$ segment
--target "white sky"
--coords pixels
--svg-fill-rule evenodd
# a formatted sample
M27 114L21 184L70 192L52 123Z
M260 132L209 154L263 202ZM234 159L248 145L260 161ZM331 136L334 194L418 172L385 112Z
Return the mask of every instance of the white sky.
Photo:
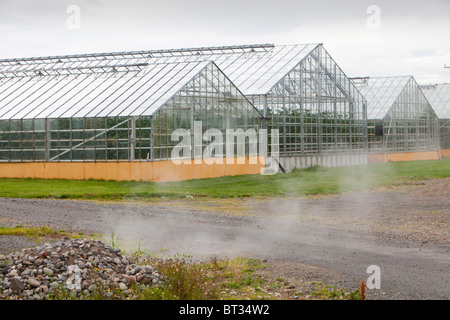
M419 83L450 82L450 69L444 69L445 64L450 65L450 0L340 0L309 0L230 0L226 1L208 0L121 0L0 0L0 58L7 58L118 51L147 50L192 47L270 43L283 44L323 43L325 48L349 76L375 76L414 75ZM80 7L79 23L80 29L70 29L66 22L75 21L73 13L66 13L70 4ZM370 5L379 7L379 20L372 10L367 12Z

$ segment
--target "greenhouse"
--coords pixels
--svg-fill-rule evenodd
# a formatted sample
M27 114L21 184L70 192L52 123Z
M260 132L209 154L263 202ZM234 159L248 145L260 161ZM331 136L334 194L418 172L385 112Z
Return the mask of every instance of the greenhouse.
M89 55L0 60L0 161L11 164L18 163L35 163L32 167L3 166L2 175L26 171L46 172L51 167L54 172L70 171L73 178L105 178L99 171L108 171L111 179L117 178L155 180L155 174L159 179L162 171L181 169L168 163L168 168L154 167L111 165L101 167L100 163L133 163L170 162L172 150L177 141L172 141L172 134L175 129L193 129L194 121L201 121L203 133L208 127L221 130L238 128L244 130L252 128L257 131L261 126L262 116L212 61L161 62L142 54L135 54L131 57L98 54ZM232 173L259 173L261 164L250 168L227 168ZM95 162L96 166L59 166L48 166L53 163L81 163ZM214 175L227 174L226 169L216 167L204 169ZM186 172L182 178L205 177ZM206 141L201 141L202 146L206 146ZM153 176L149 176L149 171L154 171ZM61 175L52 173L55 178ZM44 163L40 167L36 163Z
M421 88L431 105L435 111L439 119L440 135L440 141L441 153L445 156L450 157L450 84L435 84L431 85L421 86Z
M170 166L156 169L156 162L169 162L177 141L172 141L172 133L179 128L193 130L195 121L202 121L202 133L209 129L256 129L267 128L269 133L269 150L273 129L279 130L280 170L287 171L295 167L308 167L314 165L334 166L367 163L366 102L353 83L344 73L320 44L290 45L279 46L264 44L255 45L121 52L9 59L0 60L0 162L7 164L37 164L29 167L10 166L1 172L38 172L59 172L70 171L73 178L103 178L92 171L118 172L111 179L124 175L126 179L140 179L144 170L169 172L174 169ZM204 169L215 175L248 173L260 173L261 165L250 168ZM155 163L151 169L143 169L144 163ZM246 141L246 156L253 157ZM56 169L54 163L72 165ZM192 141L190 159L195 148ZM202 147L206 147L207 141L201 141ZM122 169L127 163L133 166ZM188 172L183 177L193 177Z
M265 44L265 45L187 49L162 53L156 51L151 55L160 61L176 61L213 60L239 89L265 117L268 129L279 129L280 164L286 171L295 167L302 168L314 165L334 166L367 163L366 141L366 103L364 98L324 48L322 44L284 45Z
M394 77L378 77L356 78L352 79L367 100L368 120L368 148L369 154L375 154L384 155L381 161L428 159L439 158L439 140L438 119L433 109L417 83L413 76L398 76ZM368 161L379 161L376 156L371 155Z

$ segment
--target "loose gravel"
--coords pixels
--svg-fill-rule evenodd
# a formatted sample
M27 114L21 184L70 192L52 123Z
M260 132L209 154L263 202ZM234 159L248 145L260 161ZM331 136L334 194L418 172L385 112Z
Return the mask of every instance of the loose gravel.
M118 288L125 299L131 292L130 287L135 284L146 285L157 285L161 283L161 277L155 269L149 265L139 266L130 262L129 258L121 254L120 249L115 249L99 240L77 239L67 239L53 244L49 243L37 247L24 249L7 255L0 255L0 299L17 300L44 300L55 295L57 291L70 293L70 297L74 299L91 297L101 288ZM114 294L112 290L106 292L106 298L112 298Z

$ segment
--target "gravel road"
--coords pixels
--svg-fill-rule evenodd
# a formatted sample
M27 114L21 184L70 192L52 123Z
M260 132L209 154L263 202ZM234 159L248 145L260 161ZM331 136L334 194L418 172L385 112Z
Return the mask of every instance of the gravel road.
M317 197L287 198L210 199L160 200L147 203L102 203L89 201L13 199L0 198L0 225L48 226L58 230L64 229L68 232L104 233L106 241L114 236L124 250L133 250L139 246L157 254L188 254L199 257L212 255L220 257L245 256L268 260L272 269L293 279L304 277L325 280L329 283L353 290L360 287L361 279L369 279L368 266L375 265L380 268L381 288L369 290L366 295L370 299L450 299L449 267L450 195L450 178L422 182L402 188ZM4 236L0 236L0 254L35 244L35 240Z

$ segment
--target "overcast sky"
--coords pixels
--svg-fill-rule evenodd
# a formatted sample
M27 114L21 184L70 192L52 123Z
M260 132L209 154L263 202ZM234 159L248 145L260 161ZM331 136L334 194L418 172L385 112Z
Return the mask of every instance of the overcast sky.
M450 68L445 69L444 64L450 65L450 0L444 0L368 0L312 0L308 1L298 0L161 0L121 0L0 0L0 58L58 55L67 54L212 46L270 43L283 44L323 43L326 49L348 76L377 76L414 75L419 83L450 83Z

